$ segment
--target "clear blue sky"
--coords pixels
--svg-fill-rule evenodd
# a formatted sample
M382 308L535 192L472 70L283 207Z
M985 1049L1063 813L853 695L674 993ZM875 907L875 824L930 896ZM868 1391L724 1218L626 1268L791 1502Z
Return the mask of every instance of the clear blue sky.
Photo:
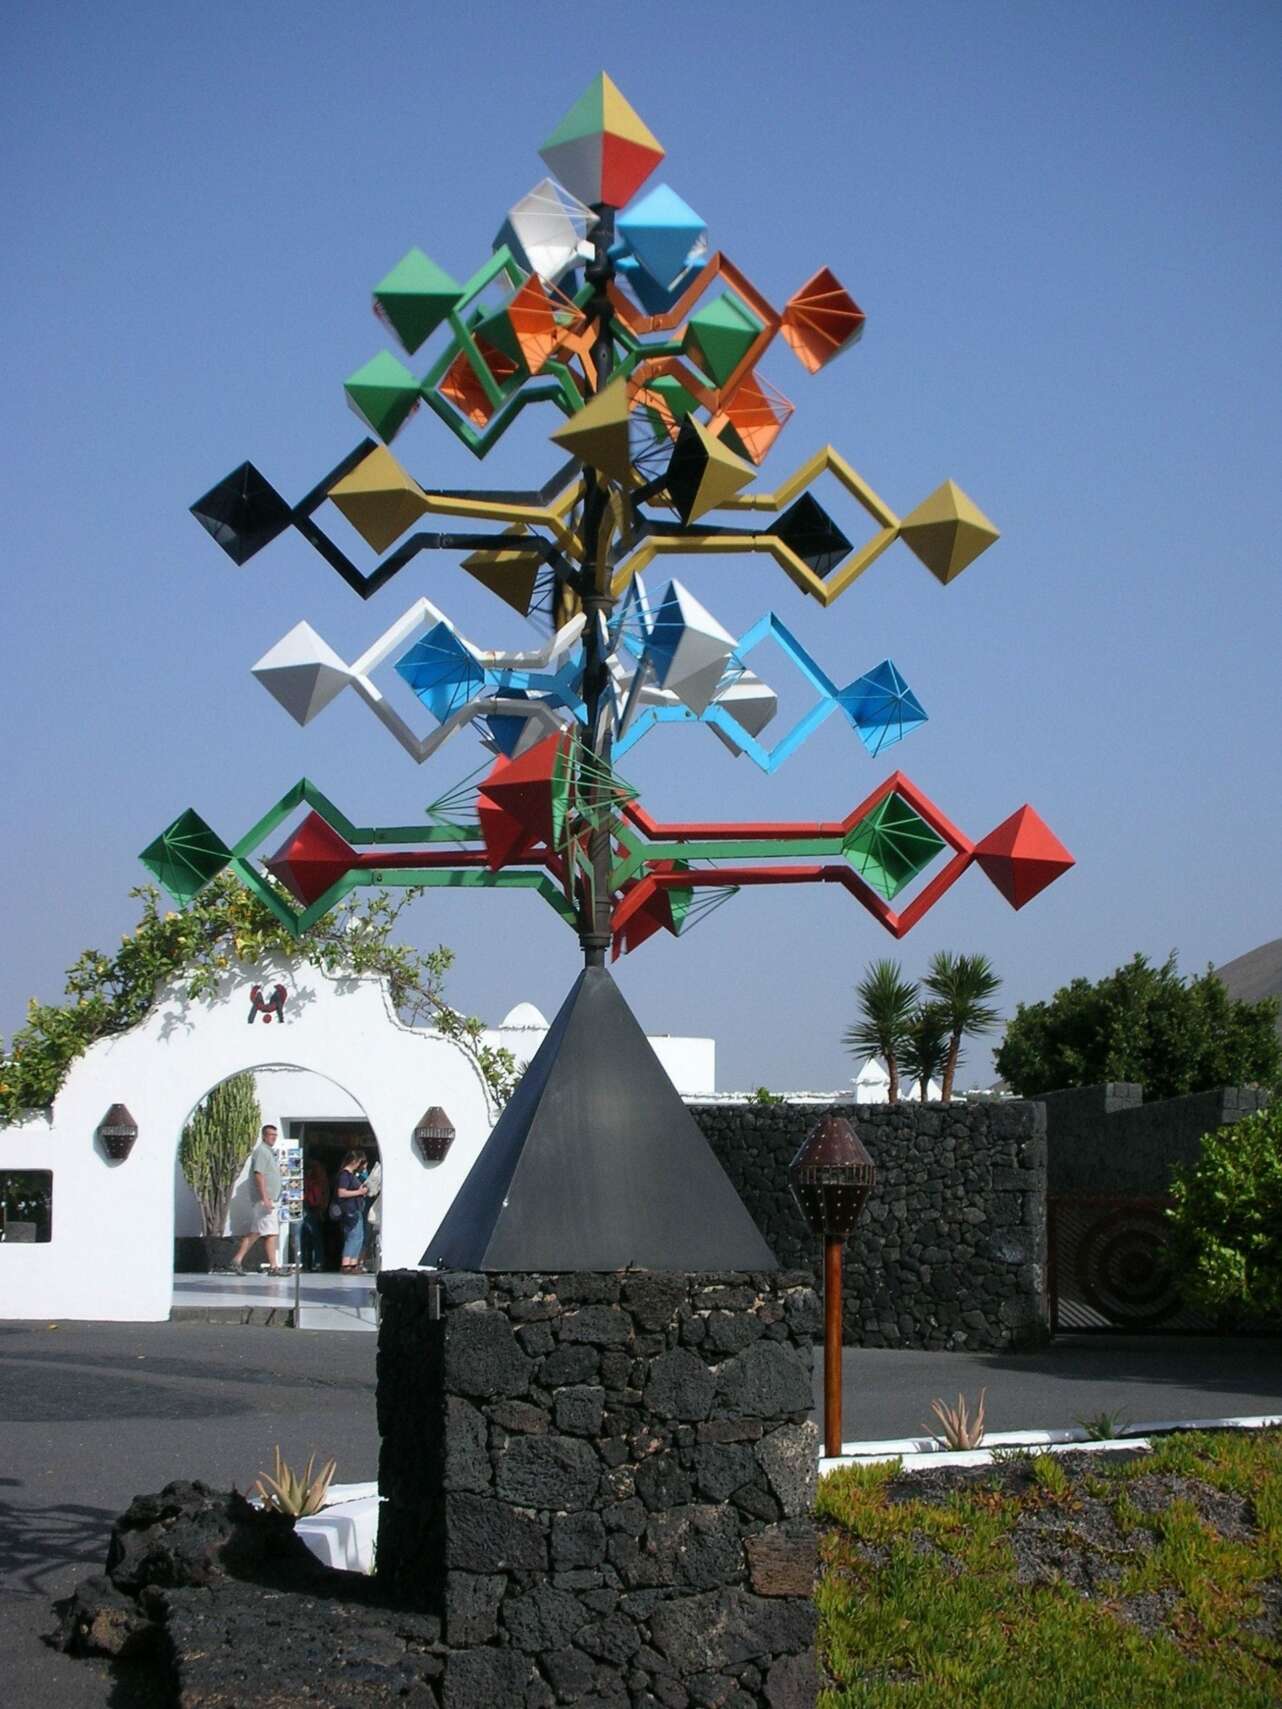
M1279 633L1282 11L1276 4L712 4L645 7L147 4L26 6L8 18L0 116L7 209L0 280L5 366L3 673L4 801L0 1033L18 1026L29 994L52 997L82 947L111 946L135 919L136 852L188 804L232 840L304 772L359 821L405 821L483 758L465 737L417 771L354 698L299 731L249 676L251 663L301 617L351 658L424 591L482 645L520 644L525 626L444 559L424 560L362 605L299 539L282 541L237 572L187 515L187 504L246 456L294 499L359 438L340 381L386 342L369 312L370 286L414 243L460 277L478 266L507 207L543 174L536 147L598 69L608 69L669 150L660 174L708 219L712 237L776 303L827 263L869 313L862 346L813 379L780 347L764 368L799 407L764 471L777 478L830 439L901 512L953 475L1004 529L1001 543L947 590L898 547L827 613L758 560L688 560L677 571L733 631L773 605L840 682L891 655L928 708L932 721L889 756L976 838L1028 799L1074 852L1080 866L1018 915L973 870L898 948L850 900L826 887L741 895L680 944L663 936L618 965L621 984L648 1029L716 1035L723 1086L833 1087L851 1072L839 1041L864 964L892 952L917 973L937 948L986 950L1004 974L1008 1006L1144 950L1197 969L1279 935ZM837 817L885 773L836 719L772 780L727 755L709 731L665 730L629 757L628 773L658 816ZM411 933L458 949L455 1000L493 1020L521 997L553 1012L578 966L572 935L533 897L458 895L419 903ZM547 420L531 410L482 470L425 411L397 441L397 453L423 482L537 485L554 464Z

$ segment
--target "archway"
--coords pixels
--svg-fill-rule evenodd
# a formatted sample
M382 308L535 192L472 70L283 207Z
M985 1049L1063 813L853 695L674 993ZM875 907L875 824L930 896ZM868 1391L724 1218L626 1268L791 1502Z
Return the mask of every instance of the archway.
M280 1058L248 1064L222 1076L196 1098L177 1129L174 1146L174 1309L196 1311L202 1302L222 1310L242 1295L247 1305L276 1302L283 1290L223 1295L243 1279L232 1271L233 1255L241 1252L245 1238L253 1238L242 1265L245 1280L276 1280L298 1268L308 1279L308 1297L333 1303L340 1297L311 1283L310 1278L338 1275L344 1253L359 1249L366 1275L378 1269L380 1208L383 1175L379 1141L365 1107L337 1077ZM209 1113L214 1092L234 1085L238 1095L223 1119L231 1122L232 1156L214 1192L206 1191L204 1207L184 1172L182 1138L197 1112ZM260 1135L267 1128L276 1130L270 1158L281 1181L272 1245L253 1236L263 1228L253 1164ZM340 1169L353 1157L358 1152L361 1183L373 1186L368 1198L339 1200L334 1191ZM205 1228L208 1216L221 1223L215 1233ZM194 1277L226 1279L216 1284L186 1280ZM370 1280L358 1298L366 1299L374 1284Z

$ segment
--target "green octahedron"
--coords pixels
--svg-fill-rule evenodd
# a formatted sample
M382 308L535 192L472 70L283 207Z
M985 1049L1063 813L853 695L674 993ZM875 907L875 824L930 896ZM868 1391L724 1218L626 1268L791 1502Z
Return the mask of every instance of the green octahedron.
M232 857L232 852L205 821L192 809L187 809L142 852L141 860L180 905L185 905L214 877L224 868Z
M407 352L412 354L449 314L462 298L463 289L451 276L415 246L375 287L373 294L375 312L392 331Z
M943 840L901 796L893 792L882 801L854 828L844 842L843 853L858 873L888 901L924 869L944 846Z

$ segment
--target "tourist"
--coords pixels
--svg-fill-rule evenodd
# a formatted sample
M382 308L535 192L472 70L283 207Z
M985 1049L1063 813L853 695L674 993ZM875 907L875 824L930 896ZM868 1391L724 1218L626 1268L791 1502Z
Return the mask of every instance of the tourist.
M359 1271L365 1240L364 1210L368 1194L368 1168L366 1154L359 1148L346 1153L337 1178L335 1195L340 1207L343 1238L341 1273L351 1274Z
M367 1195L365 1221L367 1235L363 1259L364 1269L375 1272L379 1266L381 1219L382 1169L381 1161L375 1161L367 1180Z
M250 1159L250 1177L253 1222L250 1231L243 1236L230 1266L233 1274L244 1275L243 1261L250 1248L260 1237L264 1239L268 1270L271 1275L284 1275L289 1273L287 1269L279 1266L277 1260L277 1239L279 1223L277 1206L282 1190L281 1170L274 1149L278 1135L276 1125L268 1124L261 1129L261 1136Z

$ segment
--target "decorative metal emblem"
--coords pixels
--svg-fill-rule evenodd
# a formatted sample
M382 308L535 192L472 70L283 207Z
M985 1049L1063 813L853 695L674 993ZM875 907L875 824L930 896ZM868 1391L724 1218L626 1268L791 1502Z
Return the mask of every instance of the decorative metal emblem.
M274 986L270 997L263 997L261 985L256 984L251 987L250 998L250 1009L247 1020L250 1025L260 1015L265 1024L270 1024L273 1016L283 1024L287 993L286 987L280 983Z

